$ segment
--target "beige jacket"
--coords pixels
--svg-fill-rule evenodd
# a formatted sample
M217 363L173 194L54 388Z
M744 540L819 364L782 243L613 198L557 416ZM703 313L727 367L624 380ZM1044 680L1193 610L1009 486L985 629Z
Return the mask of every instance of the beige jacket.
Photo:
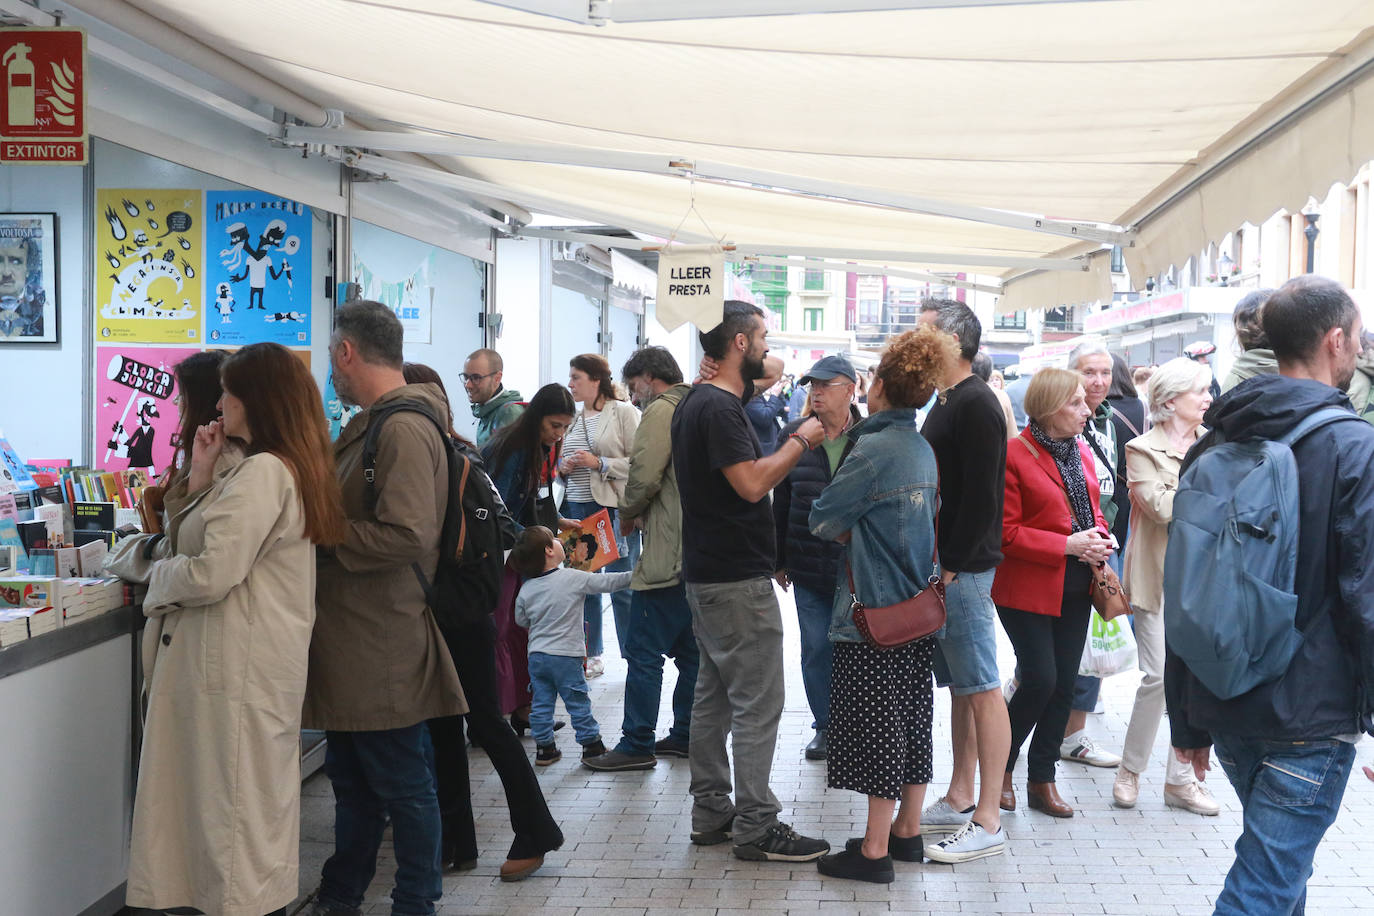
M682 562L682 518L679 494L671 453L671 420L678 404L690 389L685 383L667 389L647 404L634 437L628 479L620 505L622 516L642 519L643 549L633 574L631 588L640 591L670 587L680 582Z
M614 508L619 506L629 474L630 456L636 430L640 421L640 414L629 401L607 400L602 407L591 452L606 460L606 472L603 474L593 468L589 477L594 501L601 506Z
M170 520L167 542L173 555L150 565L144 612L149 617L148 706L133 819L127 902L133 908L192 906L212 916L258 916L293 902L298 893L299 808L300 804L299 729L314 611L314 549L306 538L299 496L291 473L277 457L264 452L236 463Z
M303 718L305 727L342 731L371 731L407 727L431 718L465 713L467 708L454 665L411 565L418 561L427 578L434 575L448 490L448 470L443 442L433 424L418 413L403 410L385 420L376 461L376 509L368 510L361 458L371 411L397 398L425 401L440 418L448 412L438 385L424 384L398 387L352 419L335 442L335 459L348 526L345 542L333 551L318 551L317 619L310 648L310 671Z
M1125 549L1123 582L1130 596L1131 603L1137 611L1155 613L1162 610L1162 579L1169 524L1183 455L1171 447L1165 426L1157 425L1143 435L1128 442L1126 448L1128 486L1133 498L1130 532ZM1199 437L1206 432L1200 427L1195 433Z

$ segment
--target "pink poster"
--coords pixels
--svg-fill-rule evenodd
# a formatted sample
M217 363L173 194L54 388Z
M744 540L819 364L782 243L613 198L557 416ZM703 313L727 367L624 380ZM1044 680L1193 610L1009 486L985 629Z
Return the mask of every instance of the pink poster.
M160 472L172 463L179 424L173 367L184 358L201 351L193 348L163 348L132 346L102 346L97 348L96 367L97 407L95 429L95 467L106 470L147 469L151 475Z

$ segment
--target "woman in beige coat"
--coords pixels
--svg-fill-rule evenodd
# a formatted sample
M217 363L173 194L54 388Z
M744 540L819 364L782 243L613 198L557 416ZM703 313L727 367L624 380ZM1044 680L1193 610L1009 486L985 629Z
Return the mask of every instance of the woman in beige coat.
M617 511L628 478L630 453L640 414L631 404L617 397L608 361L598 354L581 354L570 361L569 391L582 406L565 434L559 471L567 485L562 514L569 519L583 519L605 508L610 510L612 531L619 531ZM589 595L584 602L584 625L587 636L586 676L595 677L603 673L602 595ZM639 532L616 539L621 557L604 568L606 572L631 571L639 553ZM630 590L612 593L612 605L622 657L629 618Z
M1133 808L1138 798L1140 774L1145 770L1165 706L1163 677L1165 644L1162 598L1163 573L1169 523L1182 460L1193 443L1201 436L1203 416L1211 401L1209 368L1184 357L1165 362L1150 378L1147 394L1153 428L1126 444L1129 492L1132 505L1130 536L1125 550L1124 583L1131 599L1140 668L1145 673L1137 693L1113 790L1114 804ZM1166 752L1166 776L1163 794L1166 805L1205 815L1217 815L1219 806L1205 787L1194 778L1191 767Z
M149 566L144 611L157 638L148 671L148 707L134 813L127 901L130 906L163 909L190 905L211 916L262 916L288 906L298 895L299 795L299 732L314 611L314 546L339 542L343 519L320 396L308 370L286 349L274 344L255 344L233 354L223 365L222 419L198 429L188 477L188 504L169 521L170 556ZM244 442L246 457L239 461L220 461L228 437Z

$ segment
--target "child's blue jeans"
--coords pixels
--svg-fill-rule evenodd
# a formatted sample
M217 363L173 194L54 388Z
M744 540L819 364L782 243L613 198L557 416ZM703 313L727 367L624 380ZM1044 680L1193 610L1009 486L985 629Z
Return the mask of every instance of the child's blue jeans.
M530 719L531 733L537 745L543 746L554 743L554 714L557 698L561 696L572 721L577 742L585 747L600 739L599 725L592 714L590 700L581 657L556 656L532 651L529 655L529 668L532 696Z

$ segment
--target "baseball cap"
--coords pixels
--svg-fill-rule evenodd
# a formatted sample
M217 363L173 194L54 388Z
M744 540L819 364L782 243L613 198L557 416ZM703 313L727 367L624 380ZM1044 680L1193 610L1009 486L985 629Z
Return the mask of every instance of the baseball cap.
M1206 341L1197 341L1184 348L1184 354L1189 358L1195 360L1201 356L1209 355L1215 352L1217 348L1213 343Z
M817 361L806 375L799 379L798 384L809 384L814 381L827 381L842 375L853 381L857 381L857 374L851 362L846 357L837 354L824 357Z

